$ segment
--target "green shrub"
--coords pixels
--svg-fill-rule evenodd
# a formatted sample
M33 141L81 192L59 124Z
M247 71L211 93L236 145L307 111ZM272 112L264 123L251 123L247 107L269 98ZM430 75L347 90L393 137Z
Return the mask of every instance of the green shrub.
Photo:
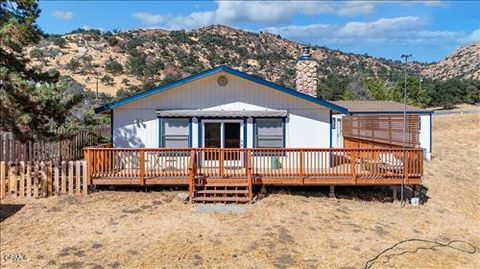
M101 79L101 82L105 84L104 85L112 86L114 81L113 78L108 75L104 75Z
M106 63L105 68L105 70L110 73L114 75L118 75L122 73L123 71L123 65L118 62L114 60L110 60Z
M37 48L34 48L30 50L29 54L30 58L34 58L35 59L40 60L43 56L42 50L41 50Z

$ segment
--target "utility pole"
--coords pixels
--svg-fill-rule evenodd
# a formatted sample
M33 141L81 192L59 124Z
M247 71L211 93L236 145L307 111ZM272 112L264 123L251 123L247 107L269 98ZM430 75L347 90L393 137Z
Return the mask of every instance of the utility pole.
M98 93L99 80L99 77L98 73L95 73L96 85L96 91L95 98L96 106L100 105L99 104Z
M407 68L408 58L412 57L412 54L402 54L400 57L405 59L404 72L404 101L403 122L403 126L402 147L403 158L404 172L404 176L402 177L401 192L401 206L405 205L404 204L404 192L405 168L407 164L406 163L406 125L407 95Z

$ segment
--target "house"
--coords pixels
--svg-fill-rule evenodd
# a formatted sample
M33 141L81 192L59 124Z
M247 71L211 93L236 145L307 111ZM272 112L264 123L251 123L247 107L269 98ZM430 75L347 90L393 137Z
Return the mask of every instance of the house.
M422 149L409 147L402 159L402 150L398 146L363 149L334 149L334 124L334 117L341 114L345 120L352 114L344 104L321 100L315 97L318 82L316 77L318 64L306 49L297 62L296 91L225 66L221 66L138 94L97 108L96 113L111 113L112 148L88 148L84 153L89 167L89 180L91 184L168 185L188 185L191 201L251 201L253 185L329 185L332 191L334 185L378 185L419 184L423 172Z

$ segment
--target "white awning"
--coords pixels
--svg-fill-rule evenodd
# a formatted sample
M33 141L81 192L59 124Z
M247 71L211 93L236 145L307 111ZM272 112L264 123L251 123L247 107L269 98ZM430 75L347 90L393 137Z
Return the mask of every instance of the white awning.
M251 117L255 118L260 117L287 117L289 113L285 110L240 110L236 111L228 110L157 110L156 115L160 117L201 117L205 118L208 117L213 118L217 118L221 117L224 118L242 118Z

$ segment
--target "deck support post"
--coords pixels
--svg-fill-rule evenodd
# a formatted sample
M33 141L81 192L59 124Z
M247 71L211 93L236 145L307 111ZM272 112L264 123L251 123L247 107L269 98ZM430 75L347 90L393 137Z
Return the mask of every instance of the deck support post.
M414 184L412 186L412 197L417 197L417 186L418 185Z
M335 187L334 185L330 185L329 188L329 197L332 198L336 198L335 193Z
M398 190L398 186L392 186L393 202L396 202L397 200Z
M265 195L267 192L266 186L264 185L262 185L260 191L260 193Z

